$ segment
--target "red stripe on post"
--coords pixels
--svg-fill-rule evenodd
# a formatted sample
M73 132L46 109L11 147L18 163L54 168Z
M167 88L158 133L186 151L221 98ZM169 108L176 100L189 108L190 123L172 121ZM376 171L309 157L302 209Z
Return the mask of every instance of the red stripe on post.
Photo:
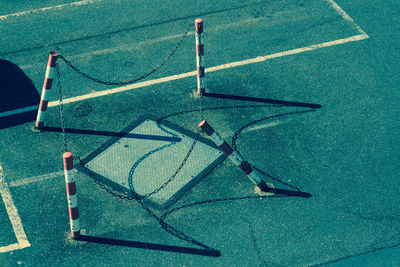
M243 170L246 175L249 175L252 171L252 169L248 162L244 161L239 165L239 168Z
M48 90L51 89L52 85L53 79L49 78L45 78L44 84L43 87L44 88Z
M72 170L73 168L73 160L72 153L70 152L65 152L63 155L64 169L67 170Z
M55 67L55 65L58 55L56 52L50 52L49 56L48 65L48 66L53 67Z
M71 237L74 239L79 239L80 237L80 231L77 232L71 231Z
M201 34L203 31L203 20L201 19L196 19L195 21L195 25L196 33Z
M44 122L39 122L37 121L35 125L37 129L38 128L41 128L44 124Z
M219 147L221 150L225 152L228 156L232 154L233 153L233 149L224 141Z
M214 129L204 120L200 122L198 126L208 135L210 136L211 135L214 133Z
M41 99L39 107L40 112L41 111L47 111L48 103L49 102Z
M204 44L200 44L202 45L197 45L196 48L196 55L201 56L205 55L204 54Z
M71 182L73 183L66 183L66 185L67 195L71 196L76 194L76 186L75 182Z
M79 218L78 209L78 207L74 207L74 208L69 207L69 211L70 219L75 220Z

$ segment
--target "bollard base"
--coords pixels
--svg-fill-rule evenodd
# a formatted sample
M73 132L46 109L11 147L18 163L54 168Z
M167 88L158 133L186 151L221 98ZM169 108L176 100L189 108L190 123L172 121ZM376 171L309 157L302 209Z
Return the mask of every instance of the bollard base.
M76 232L71 232L71 238L74 240L79 240L81 236L80 233L80 231Z
M43 130L35 125L36 126L31 127L31 131L35 133L41 133Z
M255 187L254 192L260 196L271 196L276 194L272 192L268 192L268 191L270 188L274 188L274 185L270 183L265 183L264 181L265 185L264 187L263 185L261 189L259 186L257 186Z

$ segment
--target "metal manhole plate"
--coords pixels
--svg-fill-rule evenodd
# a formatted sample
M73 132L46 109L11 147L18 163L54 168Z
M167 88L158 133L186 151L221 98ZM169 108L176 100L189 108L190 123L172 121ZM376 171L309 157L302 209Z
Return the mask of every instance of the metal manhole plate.
M175 172L182 162L193 143L195 138L193 134L172 124L166 123L158 124L154 119L141 119L123 132L127 133L122 137L114 138L89 155L84 161L89 171L107 184L120 191L127 192L133 191L140 195L145 195L152 192L166 182ZM215 167L226 158L220 150L206 140L199 139L185 165L172 181L164 188L147 198L145 204L157 209L163 209L167 208Z

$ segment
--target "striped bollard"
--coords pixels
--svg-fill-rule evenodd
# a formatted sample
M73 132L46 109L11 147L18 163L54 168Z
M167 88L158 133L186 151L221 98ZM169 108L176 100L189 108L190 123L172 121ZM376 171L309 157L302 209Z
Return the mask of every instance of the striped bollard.
M78 209L76 191L76 187L74 178L73 167L73 157L71 152L66 152L63 154L64 170L65 178L68 203L69 215L70 220L71 236L74 239L79 239L80 235L80 229Z
M202 58L204 54L204 45L202 42L203 24L203 20L201 19L196 19L195 21L195 25L196 35L195 33L196 41L196 54L197 74L197 83L198 95L202 95L205 91L204 86L203 79L205 75L205 71Z
M49 56L48 64L47 65L44 83L41 95L41 98L37 116L35 125L34 129L39 130L43 126L47 109L49 99L50 95L50 88L51 90L55 71L54 72L55 66L55 65L58 55L56 52L51 52Z
M233 162L236 165L241 169L260 190L256 188L256 192L261 195L271 195L274 193L265 193L271 191L266 182L262 180L262 179L256 170L253 169L248 162L241 157L237 152L233 150L219 134L204 120L200 122L199 126L212 140L216 144ZM273 187L272 185L269 186Z

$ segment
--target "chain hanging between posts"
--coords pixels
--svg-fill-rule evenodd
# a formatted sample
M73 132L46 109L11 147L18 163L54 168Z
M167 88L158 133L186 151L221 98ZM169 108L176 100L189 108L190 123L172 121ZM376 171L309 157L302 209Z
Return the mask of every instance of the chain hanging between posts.
M191 23L187 28L181 38L169 54L155 67L149 72L139 77L132 80L122 82L117 82L103 81L99 79L93 77L83 72L75 66L68 60L63 56L59 54L58 58L62 59L64 62L76 72L86 78L93 81L94 82L102 84L109 85L121 86L131 84L137 82L146 78L155 72L161 67L166 64L166 63L170 58L178 49L181 45L183 41L187 36L190 29L194 24Z
M61 84L59 66L57 62L56 63L56 69L57 83L59 99L59 109L61 121L62 136L63 138L64 152L69 152L68 150L68 146L66 137L65 124L65 119L63 103L62 87Z
M84 77L89 79L95 82L102 83L108 85L124 85L133 83L138 81L147 77L156 71L168 61L171 56L175 53L180 46L187 35L189 31L193 24L189 24L188 28L187 28L182 37L171 52L169 54L161 63L148 73L136 79L130 81L124 82L110 82L102 81L98 79L92 77L84 73L74 66L73 66L71 62L66 59L61 55L57 56L61 59L69 66ZM68 147L66 135L65 120L62 89L60 77L59 66L56 62L56 69L59 100L60 113L62 133L63 138L64 150L68 152ZM190 156L198 140L201 131L199 131L196 136L194 141L185 157L173 175L162 185L158 188L151 192L143 196L140 196L141 199L145 198L157 193L168 185L176 176L181 170ZM133 198L128 196L119 194L109 189L98 181L90 172L83 162L78 157L80 165L82 165L91 178L104 190L108 193L116 197L123 199L127 199L131 200ZM203 114L203 109L201 104L201 114ZM130 193L135 194L134 191ZM160 123L161 119L157 122Z
M134 200L152 217L160 224L163 229L172 235L180 239L198 246L211 251L216 251L216 250L202 243L180 231L164 221L165 217L164 215L160 217L154 213L151 209L144 204L142 200L152 195L157 193L166 187L178 174L182 169L191 155L200 136L202 131L200 129L196 135L192 144L185 156L173 175L171 175L167 181L158 188L151 192L145 195L139 195L132 190L123 194L117 193L99 181L88 168L83 160L81 160L79 156L75 156L74 159L79 161L79 163L92 180L103 190L114 197L126 200ZM138 78L124 82L110 82L104 81L94 78L89 75L84 73L61 55L57 56L61 59L70 67L75 71L84 77L98 83L109 85L118 85L120 86L134 83L146 78L155 72L168 61L171 56L176 52L184 40L193 24L190 24L172 51L162 60L160 64L147 73ZM65 119L63 100L63 95L58 62L56 64L56 70L59 101L59 107L63 140L64 150L69 152L66 134ZM200 95L200 119L203 120L204 116L203 100ZM156 122L161 126L160 122L165 118L163 117Z
M154 194L158 193L158 192L166 187L177 175L182 169L186 163L194 149L197 142L201 133L201 131L198 131L194 140L185 157L182 161L181 163L172 176L163 184L159 187L153 191L144 195L137 195L132 189L132 194L136 194L137 196L137 198L142 199L147 198ZM133 173L131 168L131 170L129 174L129 182L130 180L131 182Z

